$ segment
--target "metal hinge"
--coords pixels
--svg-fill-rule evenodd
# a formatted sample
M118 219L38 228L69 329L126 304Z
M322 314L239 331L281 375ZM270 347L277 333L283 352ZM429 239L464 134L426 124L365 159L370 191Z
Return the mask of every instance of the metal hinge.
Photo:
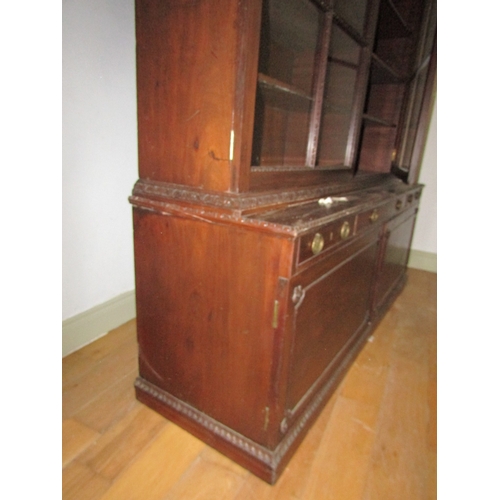
M276 328L278 327L279 313L279 300L275 300L274 303L273 319L272 324L272 328Z

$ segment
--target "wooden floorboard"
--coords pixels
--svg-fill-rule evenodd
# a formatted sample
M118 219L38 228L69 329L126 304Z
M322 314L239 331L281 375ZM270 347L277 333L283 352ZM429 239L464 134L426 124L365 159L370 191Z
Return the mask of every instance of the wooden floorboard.
M276 484L270 486L177 426L135 400L133 382L137 372L137 350L135 320L130 321L89 345L63 359L62 487L63 499L72 500L156 500L214 499L219 500L270 500L281 499L310 500L393 500L430 500L436 498L436 379L436 274L410 269L407 285L373 334Z

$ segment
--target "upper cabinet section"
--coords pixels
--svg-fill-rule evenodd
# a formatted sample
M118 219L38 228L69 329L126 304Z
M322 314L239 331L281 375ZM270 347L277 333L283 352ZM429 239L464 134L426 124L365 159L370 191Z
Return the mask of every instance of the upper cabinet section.
M434 70L431 55L435 33L435 4L425 0L136 0L138 121L140 178L151 182L176 184L208 191L238 193L310 186L328 182L346 182L359 172L392 173L411 181L425 132L424 119Z

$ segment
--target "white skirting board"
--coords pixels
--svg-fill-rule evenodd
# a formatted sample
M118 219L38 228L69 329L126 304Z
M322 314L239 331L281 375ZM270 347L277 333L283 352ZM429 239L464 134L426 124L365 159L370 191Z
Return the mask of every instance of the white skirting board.
M421 270L437 273L437 254L423 251L415 250L412 249L409 256L408 267Z
M135 289L115 297L106 302L65 320L62 323L62 356L64 357L103 336L113 329L123 324L132 319L136 316L135 297Z

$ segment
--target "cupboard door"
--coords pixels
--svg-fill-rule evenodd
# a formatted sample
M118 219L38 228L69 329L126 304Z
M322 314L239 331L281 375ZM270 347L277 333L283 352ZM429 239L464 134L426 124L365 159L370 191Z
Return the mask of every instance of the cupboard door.
M432 68L431 53L436 30L436 15L435 0L381 1L373 48L368 87L367 91L357 166L357 170L369 172L391 172L406 180L416 182L416 175L409 179L409 172L418 167L428 122L425 116L430 104L429 97L435 72Z
M291 358L287 402L287 408L293 412L298 409L310 393L324 381L341 360L342 355L367 323L370 300L372 280L375 267L377 251L376 239L373 237L360 247L354 244L357 249L339 264L335 254L331 257L332 266L329 270L319 275L314 273L314 268L305 276L299 275L292 283L292 296L295 306L292 310L294 334L294 342ZM325 262L320 266L324 270ZM346 251L341 249L338 253Z
M402 214L388 224L382 240L383 259L382 260L378 278L375 299L375 306L379 307L383 306L391 291L393 291L403 277L406 270L416 215L416 211L412 210Z

